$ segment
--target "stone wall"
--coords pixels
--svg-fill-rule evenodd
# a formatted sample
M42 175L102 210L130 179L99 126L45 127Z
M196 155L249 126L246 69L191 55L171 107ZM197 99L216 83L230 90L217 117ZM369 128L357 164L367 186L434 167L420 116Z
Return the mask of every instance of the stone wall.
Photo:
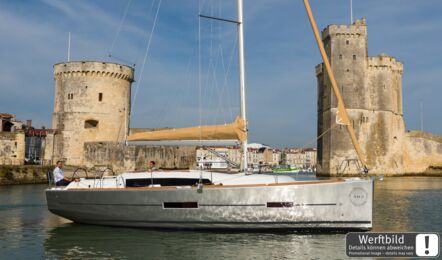
M25 135L23 131L18 131L16 132L0 132L0 165L23 165L25 161Z
M143 170L147 169L148 161L155 161L157 166L157 167L165 169L181 169L196 168L196 146L152 146L131 144L129 145L125 145L121 143L111 142L90 142L85 144L84 165L89 168L96 166L106 166L111 168L116 172Z
M54 65L55 91L53 120L52 127L60 132L54 140L54 160L63 159L68 165L83 165L83 146L85 142L102 141L124 141L127 134L130 109L131 89L134 73L133 68L115 63L91 61L74 61Z
M46 165L53 165L55 164L54 159L54 148L55 144L54 142L55 136L58 134L55 132L51 133L48 133L45 138L45 144L43 148L43 164Z
M403 157L404 171L407 174L424 173L433 174L437 174L442 173L442 137L440 136L427 133L419 131L412 131L406 133L405 138Z
M406 133L405 123L403 118L402 95L402 81L403 65L393 57L383 54L373 57L368 57L367 30L365 20L361 19L350 25L329 25L322 33L323 41L332 66L333 71L358 141L362 149L367 166L370 174L384 174L388 175L424 173L427 169L438 169L442 152L439 139L433 135L422 133ZM361 174L361 165L345 125L336 125L337 100L332 90L330 81L322 63L315 68L318 82L318 136L323 135L318 141L318 159L317 174L327 176Z
M23 184L42 184L47 183L47 172L52 169L52 167L44 166L28 165L24 166L0 166L0 185Z

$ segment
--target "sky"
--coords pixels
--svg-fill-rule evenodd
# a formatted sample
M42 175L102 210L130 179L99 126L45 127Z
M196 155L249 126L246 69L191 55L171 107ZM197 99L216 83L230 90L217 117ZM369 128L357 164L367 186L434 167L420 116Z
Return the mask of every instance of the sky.
M239 113L239 97L236 34L235 25L197 18L199 13L236 20L236 0L81 0L77 1L59 0L0 0L0 112L13 113L21 120L32 119L35 126L51 127L54 93L53 64L67 61L68 33L71 33L71 60L95 60L116 62L135 66L135 81L132 86L132 110L131 127L183 127L195 125L232 122ZM281 147L304 146L316 138L317 87L314 67L321 59L301 0L244 0L244 15L247 103L250 141ZM353 14L355 18L367 17L370 57L385 52L404 63L403 88L404 116L407 130L421 129L421 103L425 131L442 135L442 110L440 78L442 71L441 55L442 51L442 0L353 0ZM320 30L331 24L350 24L350 0L310 0Z

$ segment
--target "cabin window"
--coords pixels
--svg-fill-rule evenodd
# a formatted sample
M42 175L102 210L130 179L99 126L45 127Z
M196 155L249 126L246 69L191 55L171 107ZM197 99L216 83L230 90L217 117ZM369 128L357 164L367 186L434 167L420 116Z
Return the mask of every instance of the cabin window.
M97 128L99 123L99 121L95 120L86 120L85 123L84 128Z
M278 208L293 207L294 205L294 203L292 202L267 202L267 207L270 208Z
M103 98L103 93L99 93L98 97L98 101L101 102Z
M173 208L177 209L186 208L198 208L198 202L164 202L163 205L164 208Z
M152 178L154 179L148 178L138 178L134 179L127 179L126 182L126 187L146 187L150 185L171 186L193 186L198 184L200 180L199 178ZM211 181L208 179L202 179L201 182L205 185L212 185Z

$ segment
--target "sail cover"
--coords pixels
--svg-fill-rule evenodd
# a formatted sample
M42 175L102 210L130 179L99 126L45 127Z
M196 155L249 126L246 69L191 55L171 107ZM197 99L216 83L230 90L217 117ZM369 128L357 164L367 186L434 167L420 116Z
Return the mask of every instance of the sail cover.
M127 139L129 141L157 141L180 140L238 140L242 141L246 140L247 134L244 120L238 116L233 123L222 125L216 125L200 126L185 128L181 128L171 129L152 131L148 131L130 134Z
M350 123L350 121L348 117L344 106L343 103L339 102L338 103L336 115L336 124L341 125L349 125Z

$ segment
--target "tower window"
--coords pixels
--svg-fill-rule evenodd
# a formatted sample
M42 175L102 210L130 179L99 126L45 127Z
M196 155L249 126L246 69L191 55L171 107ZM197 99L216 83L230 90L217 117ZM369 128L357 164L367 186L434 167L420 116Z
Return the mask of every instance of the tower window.
M353 60L356 60L356 55L353 55Z
M68 96L68 100L72 100L73 98L73 93L69 93Z
M99 123L99 121L95 120L86 120L85 123L84 128L97 128Z
M339 57L340 60L342 60L342 54L340 54Z
M103 98L103 93L99 93L98 98L99 102L101 102Z
M346 40L346 45L349 45L349 40Z

